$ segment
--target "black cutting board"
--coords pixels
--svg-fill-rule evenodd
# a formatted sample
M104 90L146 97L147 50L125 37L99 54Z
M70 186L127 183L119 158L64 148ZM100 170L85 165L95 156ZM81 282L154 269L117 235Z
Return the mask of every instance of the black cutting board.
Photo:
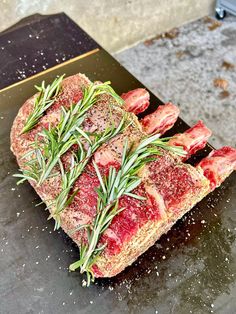
M231 175L221 187L207 197L180 221L151 248L132 265L119 275L111 279L99 279L88 288L81 287L82 277L78 272L69 273L67 268L69 264L79 258L79 250L62 231L53 232L53 221L47 221L48 214L42 206L34 207L40 200L28 183L16 187L16 179L11 176L17 171L17 165L14 157L9 149L9 133L13 120L24 101L34 93L34 85L44 80L49 81L64 73L68 76L80 72L84 73L92 80L112 80L112 85L117 92L121 93L143 85L107 53L101 48L94 46L84 54L0 91L0 251L0 270L1 274L0 287L0 313L153 313L234 313L236 309L236 286L235 271L236 265L235 238L236 214L235 210L236 200L235 190L236 184L236 174ZM188 126L180 119L168 135L185 130ZM151 93L151 104L149 112L154 110L162 102ZM191 162L196 162L212 149L209 145L206 150L201 151Z

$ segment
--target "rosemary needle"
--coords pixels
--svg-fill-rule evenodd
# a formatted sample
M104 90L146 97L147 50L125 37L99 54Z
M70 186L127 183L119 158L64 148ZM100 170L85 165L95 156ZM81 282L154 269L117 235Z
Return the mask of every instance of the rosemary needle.
M42 82L41 86L35 86L39 93L39 94L36 98L34 103L34 107L32 112L28 117L26 122L23 128L22 133L23 134L29 131L33 128L35 127L39 120L43 115L46 110L54 103L55 99L59 92L60 91L61 83L64 77L64 75L62 75L54 80L51 84L45 86L45 81Z

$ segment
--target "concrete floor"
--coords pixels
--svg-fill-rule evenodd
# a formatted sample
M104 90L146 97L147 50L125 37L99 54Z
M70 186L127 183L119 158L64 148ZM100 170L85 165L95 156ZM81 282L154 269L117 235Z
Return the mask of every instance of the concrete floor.
M171 101L179 106L181 110L181 116L185 121L191 125L201 118L214 133L210 141L217 149L223 145L231 145L236 147L236 17L228 16L221 25L214 20L207 18L190 23L168 34L163 39L159 36L155 39L147 41L115 55L115 56L124 66L156 94L166 101Z

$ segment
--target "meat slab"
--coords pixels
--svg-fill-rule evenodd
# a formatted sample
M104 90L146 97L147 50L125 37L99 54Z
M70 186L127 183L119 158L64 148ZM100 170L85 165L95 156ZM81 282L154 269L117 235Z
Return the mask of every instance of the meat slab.
M212 153L195 167L185 163L173 153L163 150L161 155L155 156L154 160L145 165L139 173L141 184L132 192L145 198L145 200L136 199L129 196L122 196L119 200L119 207L125 208L113 220L100 239L101 244L106 243L106 247L93 266L95 277L113 277L133 262L165 233L170 229L172 225L206 195L221 183L233 170L236 166L236 149L226 147ZM110 124L120 122L124 110L128 111L133 122L123 133L118 135L109 142L104 144L98 149L93 157L103 175L107 175L111 165L119 170L125 138L129 140L127 145L138 144L145 135L153 132L162 134L174 125L179 113L178 108L170 103L159 107L156 111L139 122L135 114L145 110L149 104L149 96L147 91L143 89L138 89L122 95L125 102L124 109L118 108L112 98L108 95L103 95L89 111L83 124L83 130L91 132L102 131ZM82 98L83 88L89 85L91 81L84 75L79 74L63 79L62 90L55 103L40 120L37 126L27 134L20 134L28 116L32 111L36 95L25 102L14 121L11 133L11 148L21 168L24 169L25 165L22 157L30 148L35 136L43 129L58 123L60 116L61 106L67 107ZM96 214L97 198L96 189L100 184L91 160L74 185L73 191L78 191L73 201L60 215L62 229L80 246L82 240L86 242L86 232L82 230L70 233L80 225L92 223ZM194 127L182 134L178 134L170 143L183 146L188 157L206 145L207 139L211 133L202 122L198 122ZM38 194L47 205L52 213L54 208L50 206L50 200L55 199L61 189L61 177L59 174L55 177L48 178L40 187L30 182ZM70 157L71 151L66 154L65 160Z

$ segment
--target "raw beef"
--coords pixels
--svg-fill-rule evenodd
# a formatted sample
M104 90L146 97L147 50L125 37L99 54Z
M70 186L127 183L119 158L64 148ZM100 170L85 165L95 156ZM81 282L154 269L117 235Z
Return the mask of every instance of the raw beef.
M132 192L138 195L144 196L146 200L140 200L127 196L122 196L119 200L119 204L124 210L117 215L100 239L100 243L106 243L106 247L93 266L93 270L96 277L110 277L116 275L133 262L138 256L144 252L179 219L207 194L222 182L235 168L236 158L236 153L234 149L226 147L213 152L196 167L183 163L179 157L170 152L163 150L161 155L155 156L155 160L145 165L139 174L143 182ZM118 135L98 149L93 157L103 175L107 175L110 167L119 168L125 139L128 139L128 145L137 145L146 134L157 133L163 134L167 130L172 127L178 117L179 111L177 107L170 103L162 106L139 122L134 113L138 113L144 110L149 104L149 96L147 91L143 89L137 89L122 96L125 101L124 109L120 108L111 96L103 94L89 111L83 124L83 129L89 132L104 131L106 127L114 123L118 125L125 110L129 111L129 118L134 121L123 133ZM68 107L83 97L83 89L91 83L85 75L79 74L63 79L62 90L55 103L40 120L37 126L27 134L20 134L28 116L32 111L36 95L25 102L14 121L11 133L11 148L21 168L25 168L25 161L21 158L29 150L36 135L44 128L57 125L60 118L61 106ZM82 230L72 233L70 231L83 224L92 223L96 213L97 197L96 189L100 184L91 160L84 171L76 181L72 190L77 192L73 201L60 215L62 229L80 246L82 239L86 242L86 233ZM170 143L174 145L181 145L187 153L187 157L204 147L211 132L200 122L182 135L178 134ZM54 209L50 204L50 200L55 199L61 190L61 174L50 178L39 186L30 182L52 213ZM68 151L64 159L70 158L71 151Z

